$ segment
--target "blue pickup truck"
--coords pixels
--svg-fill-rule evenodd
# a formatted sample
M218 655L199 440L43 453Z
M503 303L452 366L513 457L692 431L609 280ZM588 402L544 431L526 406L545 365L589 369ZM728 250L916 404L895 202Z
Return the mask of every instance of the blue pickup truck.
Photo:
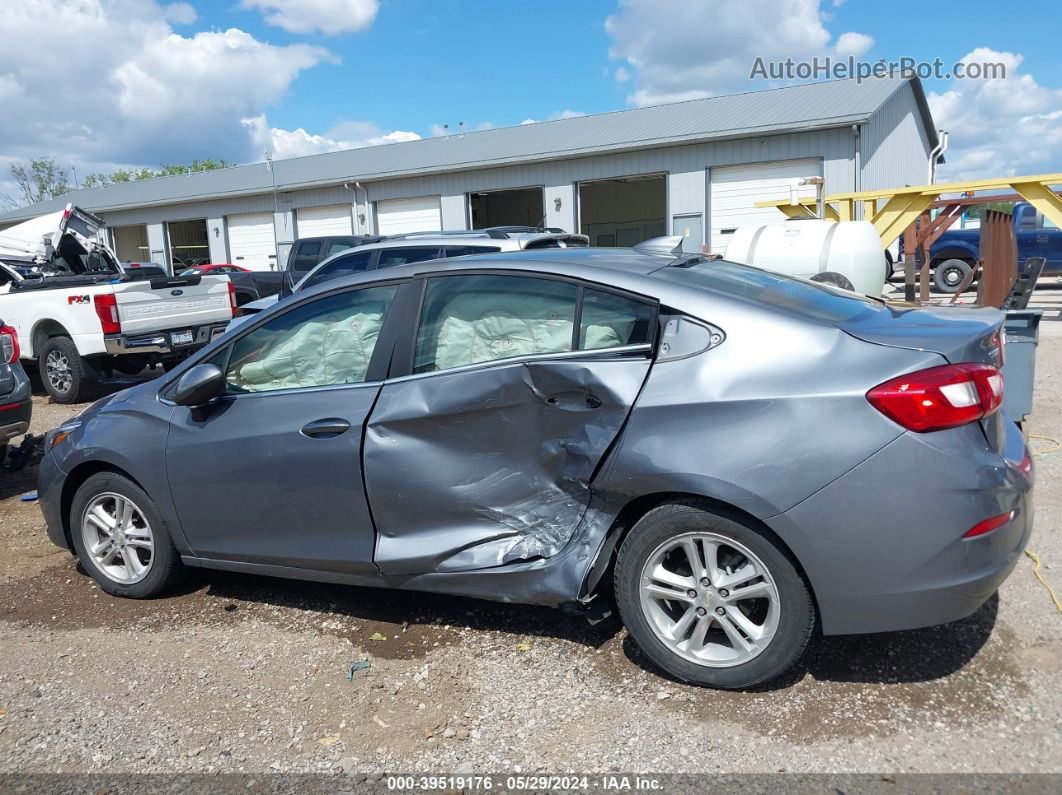
M935 289L953 294L979 258L980 232L979 228L963 229L953 228L943 233L930 250L930 255ZM1041 256L1046 258L1043 274L1062 274L1062 231L1027 202L1020 202L1015 205L1013 212L1013 222L1017 243L1018 261L1023 262L1030 257Z

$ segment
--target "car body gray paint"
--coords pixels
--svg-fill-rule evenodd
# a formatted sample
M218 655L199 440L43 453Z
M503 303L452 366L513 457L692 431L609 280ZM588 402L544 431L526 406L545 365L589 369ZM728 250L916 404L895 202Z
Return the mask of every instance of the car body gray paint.
M1028 479L1019 472L1015 457L1026 448L1007 419L922 436L905 432L867 405L865 390L896 375L944 362L943 350L985 354L979 335L1003 316L983 311L974 323L930 323L919 341L918 313L900 315L895 333L863 342L851 330L668 280L659 257L612 250L566 249L415 264L387 270L387 280L431 273L500 269L566 276L654 297L671 310L704 320L726 333L725 343L683 360L654 364L635 406L590 485L590 501L571 533L553 534L538 549L553 554L528 560L509 537L500 547L475 536L468 559L445 544L436 569L420 572L296 567L274 555L255 561L205 557L188 544L169 492L162 453L172 408L157 397L187 368L285 308L330 291L383 280L382 273L361 274L307 290L258 315L241 330L223 336L161 381L128 389L121 399L97 404L42 465L40 489L51 536L56 540L57 504L64 472L84 462L104 461L134 473L158 504L183 556L189 564L294 577L452 593L509 601L555 605L588 600L588 577L599 555L611 548L609 532L624 504L645 494L683 492L710 497L742 509L775 531L808 574L827 632L861 632L950 620L969 613L1010 568L1029 530ZM1013 523L985 539L960 540L961 532L1010 502L1019 507ZM445 450L460 453L462 437L441 440ZM442 572L455 561L483 568ZM394 460L385 476L402 478L403 467ZM989 444L984 432L993 427L1000 444ZM536 429L512 427L512 432L535 436ZM940 567L931 578L925 570L932 560ZM273 488L285 485L273 479L256 487ZM881 571L900 572L883 584ZM878 574L864 579L862 591L857 572ZM388 414L370 415L368 427ZM924 556L912 564L912 548Z

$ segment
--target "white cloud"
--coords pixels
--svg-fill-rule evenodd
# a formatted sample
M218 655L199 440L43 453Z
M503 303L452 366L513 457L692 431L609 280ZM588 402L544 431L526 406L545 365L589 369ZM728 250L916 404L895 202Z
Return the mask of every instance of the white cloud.
M194 7L188 3L182 1L163 6L163 13L165 18L172 23L177 24L188 25L193 23L197 20L198 15Z
M261 156L240 119L256 117L282 100L299 73L335 59L327 49L301 43L277 47L238 29L204 31L181 35L175 32L171 20L192 18L182 2L164 7L151 0L22 0L6 5L0 21L0 91L4 120L0 127L0 179L6 178L9 162L50 154L64 168L74 164L79 175L121 167L190 162L193 158L221 158L239 162Z
M581 117L586 115L585 113L573 110L562 110L551 113L545 120L551 121ZM540 120L528 117L519 123L524 125L538 123Z
M964 64L1002 63L1006 68L1006 78L953 80L945 91L927 96L937 126L950 131L949 149L944 156L948 162L937 171L941 182L1010 175L1057 172L1062 152L1062 90L1047 88L1038 84L1032 75L1020 73L1023 58L1020 54L977 48L961 59Z
M634 79L634 91L627 99L632 104L643 105L692 99L758 87L748 77L757 57L767 61L791 58L797 61L828 55L862 55L873 45L872 37L856 32L842 32L836 39L827 26L829 20L820 0L744 0L740 3L718 2L688 2L684 0L621 0L619 10L606 19L605 28L611 38L610 57L623 61L623 74Z
M415 132L398 130L386 133L370 122L351 121L342 123L323 134L310 134L305 129L288 130L272 127L268 124L265 113L257 116L243 119L242 123L249 130L254 144L259 152L268 151L278 159L297 157L325 152L416 140L422 137Z
M378 12L379 5L378 0L241 0L240 5L246 9L257 10L263 14L266 23L283 29L291 33L304 34L319 32L330 36L364 30L372 25Z
M871 36L856 32L846 32L839 36L835 45L834 50L837 56L858 58L870 50L874 43L874 39Z

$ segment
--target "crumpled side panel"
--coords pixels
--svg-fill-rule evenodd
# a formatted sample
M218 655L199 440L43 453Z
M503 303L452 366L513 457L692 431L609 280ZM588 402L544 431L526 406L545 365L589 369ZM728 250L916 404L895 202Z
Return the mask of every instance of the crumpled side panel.
M568 361L515 363L459 373L442 373L385 385L367 426L364 453L367 490L378 535L375 563L385 575L480 569L555 555L571 538L590 501L590 478L623 424L649 369L648 360Z

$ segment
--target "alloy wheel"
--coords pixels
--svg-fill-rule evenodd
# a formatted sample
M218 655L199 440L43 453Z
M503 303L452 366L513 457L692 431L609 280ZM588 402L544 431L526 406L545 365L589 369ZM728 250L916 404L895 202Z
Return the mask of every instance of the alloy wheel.
M48 353L46 360L46 371L49 382L53 389L59 393L65 393L71 388L73 379L70 362L66 354L59 350L53 350Z
M110 579L117 583L128 584L139 582L150 572L154 558L154 538L149 524L140 508L129 498L113 492L107 492L95 496L87 505L82 516L81 531L85 549L99 570Z
M639 582L640 606L652 631L671 651L692 662L711 667L733 667L747 662L766 650L778 629L780 602L779 591L769 570L751 550L732 539L712 533L686 533L665 541L650 554L642 570Z

